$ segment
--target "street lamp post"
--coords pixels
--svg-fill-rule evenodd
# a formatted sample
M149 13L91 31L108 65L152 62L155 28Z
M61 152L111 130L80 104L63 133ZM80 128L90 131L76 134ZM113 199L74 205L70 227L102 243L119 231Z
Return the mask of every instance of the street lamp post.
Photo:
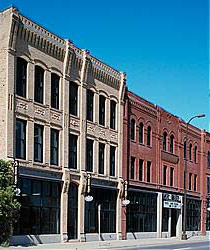
M187 123L186 128L186 153L185 157L184 172L184 197L183 208L184 206L183 215L183 227L182 240L187 240L186 227L186 207L187 203L186 205L187 197L187 189L186 185L187 185L186 181L187 175L187 149L188 133L188 128L191 121L196 118L201 118L205 117L205 114L201 114L191 117Z

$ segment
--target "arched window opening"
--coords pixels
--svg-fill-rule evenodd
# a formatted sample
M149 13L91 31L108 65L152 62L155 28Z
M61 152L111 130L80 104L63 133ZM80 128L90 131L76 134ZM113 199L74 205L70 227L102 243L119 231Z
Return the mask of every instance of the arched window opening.
M151 128L152 127L148 126L147 131L147 146L150 146L151 144Z
M143 143L143 138L144 140L143 136L144 137L143 133L144 135L144 126L142 122L141 122L139 126L139 143Z
M167 149L167 134L165 131L163 134L163 150L166 151Z
M173 155L174 151L174 137L172 134L170 137L170 153L172 153Z
M131 140L135 140L135 121L133 118L131 121Z

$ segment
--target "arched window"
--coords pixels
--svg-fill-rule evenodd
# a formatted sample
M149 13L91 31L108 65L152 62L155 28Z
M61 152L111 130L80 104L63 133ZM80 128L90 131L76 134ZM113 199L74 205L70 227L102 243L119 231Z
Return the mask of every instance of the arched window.
M186 159L186 150L187 152L186 144L186 140L184 143L184 159Z
M196 164L197 160L197 146L195 146L194 149L194 161Z
M163 150L166 151L167 149L167 134L165 131L163 134Z
M151 144L151 128L149 125L147 128L147 145L150 146Z
M174 153L174 137L172 134L170 137L170 153Z
M192 160L192 144L190 144L189 149L189 159Z
M131 121L131 134L130 137L131 135L131 140L135 140L135 121L133 118Z
M142 122L141 122L139 126L139 143L143 143L143 138L144 140L143 136L144 132L144 126Z
M210 151L208 151L207 162L207 167L210 168Z

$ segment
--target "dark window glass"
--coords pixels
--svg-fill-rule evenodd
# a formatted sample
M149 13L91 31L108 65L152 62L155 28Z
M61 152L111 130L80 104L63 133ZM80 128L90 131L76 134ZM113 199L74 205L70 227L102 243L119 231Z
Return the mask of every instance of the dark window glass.
M94 94L91 90L87 90L87 120L92 121L93 121L93 113L94 105L93 107L94 103Z
M197 146L195 146L194 149L194 162L197 163Z
M131 131L130 129L131 136L130 134L131 140L135 140L135 121L133 118L131 121Z
M149 161L147 161L147 182L150 182L151 180L151 162Z
M94 198L92 202L85 202L85 233L98 233L98 204L101 204L101 233L115 233L116 231L116 206L117 192L114 190L103 189L95 188L91 188L92 190L92 194Z
M116 102L112 100L111 99L110 106L111 106L110 111L110 128L115 129L116 127Z
M51 107L56 108L54 109L59 109L59 84L60 78L57 74L53 73L51 75Z
M174 153L174 137L172 134L170 137L170 153Z
M43 103L44 89L44 69L39 66L35 66L35 88L34 99L36 102Z
M86 142L86 170L92 172L93 170L93 140L87 139Z
M56 183L44 181L30 179L20 178L19 181L21 192L19 199L21 203L21 207L19 221L15 224L14 235L35 234L56 234L60 233L60 183Z
M23 59L18 57L17 60L17 64L16 81L16 94L23 97L26 97L26 90L27 74L27 62Z
M101 95L99 97L99 124L105 126L105 97Z
M168 227L169 213L169 209L167 208L163 208L162 213L162 232L168 232Z
M210 191L210 177L208 175L207 180L207 192L209 195Z
M207 167L210 168L210 151L208 151L207 160Z
M131 157L131 167L130 174L130 178L133 179L135 178L135 157Z
M191 190L192 184L192 173L189 173L189 190Z
M189 149L189 159L192 160L192 144L190 144Z
M152 127L148 126L147 131L147 145L150 146L151 144L151 128Z
M51 129L51 142L50 159L50 163L53 165L58 165L59 148L59 131L55 129Z
M141 122L139 126L139 143L143 143L144 137L144 126L142 122Z
M166 185L167 183L167 166L163 166L163 185Z
M170 170L170 186L173 186L174 184L174 168L171 167Z
M192 199L187 199L186 216L186 230L189 231L200 231L201 221L201 202L200 200Z
M167 149L167 134L165 131L163 134L163 150L166 151Z
M16 119L16 158L22 159L26 159L26 121L18 119Z
M76 135L70 134L69 139L69 167L73 169L77 169L77 142L78 136Z
M69 105L70 105L69 109L69 113L73 115L77 116L78 110L77 112L78 107L77 109L78 95L78 85L76 83L72 82L70 82L70 86L69 101Z
M34 124L34 161L39 162L43 162L43 126L36 124Z
M186 140L184 143L184 159L186 159L187 153L186 154L187 149Z
M197 175L195 173L194 178L194 191L197 191Z
M68 218L67 225L68 239L77 239L78 232L78 186L75 184L71 182L69 187L68 198Z
M115 154L116 148L114 146L110 146L110 176L115 176Z
M105 156L104 154L105 144L101 143L99 143L99 174L104 174L104 164Z
M142 192L129 192L128 194L128 198L130 202L129 206L127 206L126 221L127 221L126 226L126 231L129 232L156 232L157 228L157 194Z
M143 164L144 162L141 158L139 161L139 181L142 181L143 179Z

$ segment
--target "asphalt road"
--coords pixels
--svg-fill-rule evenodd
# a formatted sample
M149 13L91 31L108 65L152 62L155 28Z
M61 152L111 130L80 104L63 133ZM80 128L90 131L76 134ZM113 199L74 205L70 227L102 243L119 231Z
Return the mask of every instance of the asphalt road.
M165 245L147 246L141 246L123 247L123 246L115 248L111 248L114 250L118 250L122 249L129 250L157 250L164 250L162 249L171 250L191 250L195 249L204 250L210 250L210 241L203 241L201 242L191 242L181 243L169 245L163 244Z

